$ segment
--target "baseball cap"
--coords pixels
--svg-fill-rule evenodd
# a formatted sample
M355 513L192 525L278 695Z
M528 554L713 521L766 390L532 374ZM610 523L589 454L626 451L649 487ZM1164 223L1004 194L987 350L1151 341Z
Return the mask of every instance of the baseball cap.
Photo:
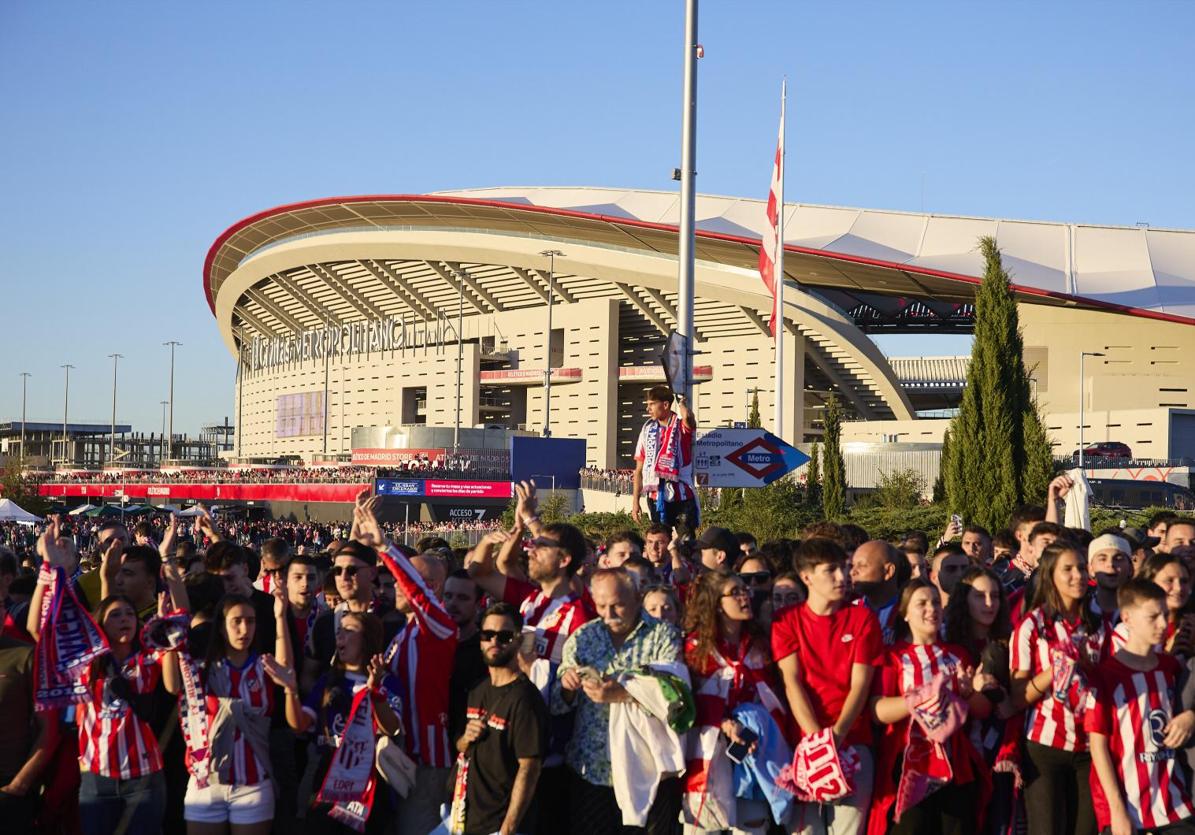
M714 549L724 551L729 557L733 557L739 550L739 543L737 537L728 529L720 527L707 527L696 541L696 547L700 549Z
M1130 545L1124 538L1111 534L1104 534L1093 539L1089 545L1088 550L1088 557L1089 559L1098 552L1104 550L1113 548L1127 555L1131 555L1134 549Z
M1137 527L1126 527L1121 530L1127 539L1138 548L1143 547L1153 547L1160 543L1160 538L1148 535L1144 529Z

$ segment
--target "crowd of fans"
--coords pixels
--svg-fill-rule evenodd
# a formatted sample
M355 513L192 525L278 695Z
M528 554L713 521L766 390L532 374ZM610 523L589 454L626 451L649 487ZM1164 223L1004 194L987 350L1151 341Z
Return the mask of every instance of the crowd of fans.
M618 495L623 495L631 493L633 484L633 470L586 467L581 470L581 483L583 488L598 490L605 492L612 492Z
M450 456L433 460L425 456L413 458L404 464L385 467L346 465L326 466L203 468L160 470L143 470L67 471L35 474L39 480L48 483L95 484L357 484L371 483L376 477L460 480L488 480L509 481L509 469L476 463L471 458Z
M4 616L0 652L0 828L15 832L210 832L226 824L235 832L809 833L1190 831L1195 687L1182 687L1195 663L1195 607L1190 599L1195 523L1169 514L1152 519L1148 530L1062 528L1056 501L1070 486L1063 476L1051 486L1050 508L1020 508L1002 533L953 524L938 538L914 530L897 542L877 541L856 526L817 522L798 539L759 543L750 534L706 527L696 539L657 522L595 543L567 524L541 524L533 486L520 484L514 529L493 528L469 551L430 535L410 550L390 543L365 492L349 525L197 518L191 531L177 519L138 522L131 531L115 520L70 520L0 528L0 593ZM72 605L94 618L94 648L60 684L53 677L87 625L67 616Z

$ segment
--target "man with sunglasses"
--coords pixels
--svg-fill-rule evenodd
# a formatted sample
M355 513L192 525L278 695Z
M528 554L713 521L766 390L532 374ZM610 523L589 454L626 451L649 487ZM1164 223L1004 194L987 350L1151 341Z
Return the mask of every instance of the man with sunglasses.
M273 537L262 542L260 549L261 566L259 574L254 583L255 588L265 593L271 593L275 585L284 582L287 566L291 558L291 550L289 545L283 538Z
M529 677L546 698L554 685L566 639L596 614L589 593L574 591L573 582L587 552L585 538L576 527L563 523L543 525L537 516L537 501L534 483L524 482L515 485L517 518L532 535L528 556L529 582L498 572L492 552L494 548L508 540L511 535L501 530L490 532L466 558L466 568L481 588L493 598L517 606L532 645L528 657ZM564 762L564 749L572 733L572 719L572 715L553 717L549 750L540 779L537 805L540 812L537 832L550 833L553 822L568 819L568 777Z
M523 833L532 831L535 819L533 810L536 785L547 750L548 730L548 711L539 691L520 670L518 659L519 643L523 622L515 607L504 601L491 606L483 616L479 633L481 650L489 676L469 692L466 713L468 723L456 743L457 751L466 755L468 761L466 787L464 832L468 835L488 835L495 832Z
M303 666L303 688L305 692L313 686L321 673L331 665L336 647L336 636L341 616L346 612L374 612L374 582L377 572L377 553L373 548L356 541L350 541L341 547L335 555L330 573L334 578L336 589L342 601L335 609L320 614L313 623Z

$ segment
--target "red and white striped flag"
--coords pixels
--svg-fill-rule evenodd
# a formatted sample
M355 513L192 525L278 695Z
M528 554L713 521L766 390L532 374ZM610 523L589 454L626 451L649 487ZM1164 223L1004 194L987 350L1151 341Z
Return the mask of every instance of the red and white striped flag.
M777 337L778 299L776 280L776 263L783 264L783 254L778 244L782 229L780 212L783 206L784 105L782 96L782 104L779 134L766 210L767 224L762 235L759 260L759 271L763 281L773 298L772 312L769 322L771 336Z

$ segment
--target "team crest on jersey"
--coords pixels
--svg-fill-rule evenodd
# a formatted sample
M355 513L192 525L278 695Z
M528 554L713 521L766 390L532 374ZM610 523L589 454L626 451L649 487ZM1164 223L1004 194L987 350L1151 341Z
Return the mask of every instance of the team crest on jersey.
M257 693L261 689L261 685L259 681L256 677L249 677L246 683L247 688L250 693Z
M1169 721L1166 712L1160 709L1154 709L1149 712L1147 719L1147 724L1150 741L1154 750L1161 750L1166 747L1164 742L1165 734L1165 729Z
M547 630L553 628L561 621L563 613L560 607L553 612L542 619L538 625L538 628L542 630Z

